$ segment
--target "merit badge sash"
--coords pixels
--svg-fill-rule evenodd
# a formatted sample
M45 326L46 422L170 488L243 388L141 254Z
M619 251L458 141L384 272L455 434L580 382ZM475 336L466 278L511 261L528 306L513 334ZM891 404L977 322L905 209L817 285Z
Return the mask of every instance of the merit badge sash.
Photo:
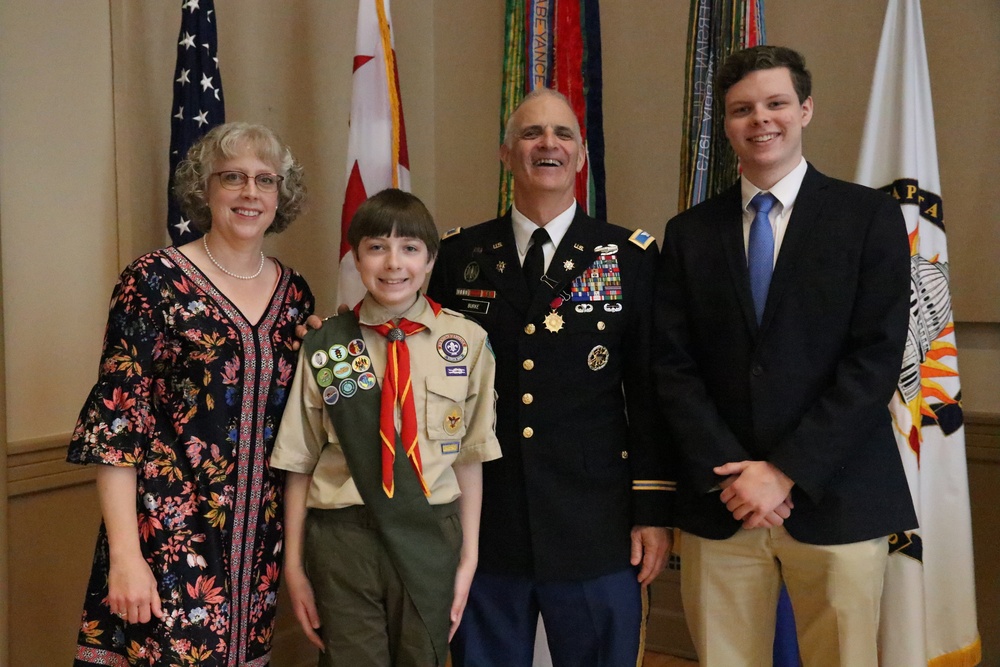
M430 635L440 664L444 664L449 649L446 643L458 556L447 542L438 518L429 504L406 456L396 456L394 463L395 494L391 499L382 490L381 454L379 430L381 403L381 392L370 369L371 364L356 316L350 312L327 319L319 330L310 331L303 341L310 373L319 387L359 493L374 518L381 537ZM403 451L397 434L396 451Z

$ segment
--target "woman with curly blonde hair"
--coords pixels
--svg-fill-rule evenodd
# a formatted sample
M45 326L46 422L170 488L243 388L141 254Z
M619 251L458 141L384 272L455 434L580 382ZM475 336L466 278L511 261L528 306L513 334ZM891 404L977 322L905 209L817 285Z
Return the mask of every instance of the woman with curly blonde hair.
M233 665L257 667L268 665L282 555L282 474L268 463L297 359L294 329L313 311L313 297L303 277L261 251L265 234L283 231L300 212L305 195L301 168L271 129L258 125L231 123L216 127L195 144L177 170L175 193L187 216L205 236L186 245L161 249L138 258L124 270L113 293L98 380L82 409L67 456L70 463L97 463L97 485L103 515L76 653L76 665Z

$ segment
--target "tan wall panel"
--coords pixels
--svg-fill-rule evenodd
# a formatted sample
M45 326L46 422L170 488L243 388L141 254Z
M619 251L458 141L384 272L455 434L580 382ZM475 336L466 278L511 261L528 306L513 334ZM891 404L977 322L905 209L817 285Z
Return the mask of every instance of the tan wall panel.
M435 219L440 229L471 225L492 218L496 213L499 176L500 111L504 28L504 8L502 2L439 2L435 7L434 40L434 64L435 78L433 123L435 134Z
M70 664L72 660L99 522L99 509L94 485L80 485L11 498L9 502L11 610L9 625L11 638L10 667L34 667Z
M995 111L1000 95L1000 4L994 0L970 0L960 3L922 2L925 35L931 81L946 227L949 231L949 255L956 320L1000 322L1000 282L997 278L996 259L1000 254L1000 203L995 196L995 176L1000 170L1000 119ZM886 3L839 0L820 4L791 0L770 0L765 4L768 42L787 45L803 52L814 75L815 116L805 136L805 155L827 174L852 181L855 171Z
M996 603L1000 598L1000 574L997 556L1000 551L1000 470L1000 417L985 415L968 415L966 431L971 512L972 516L978 624L983 646L983 667L1000 665L1000 609Z
M106 0L91 0L69 3L54 0L2 4L0 19L0 141L0 207L3 217L2 236L7 386L17 390L7 392L8 437L11 441L65 431L71 425L95 375L111 282L116 271L114 143L108 6Z

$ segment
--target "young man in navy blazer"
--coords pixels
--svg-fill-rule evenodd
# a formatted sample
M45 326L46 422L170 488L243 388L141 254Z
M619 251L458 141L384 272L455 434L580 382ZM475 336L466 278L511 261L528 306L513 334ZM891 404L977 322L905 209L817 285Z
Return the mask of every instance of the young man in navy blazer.
M666 227L655 302L656 370L659 397L680 459L676 519L681 530L682 593L685 612L702 667L770 664L777 598L784 579L794 607L804 665L876 666L879 608L889 535L918 526L887 408L900 372L909 308L909 246L899 204L884 193L824 176L802 158L802 133L813 117L810 75L800 54L783 47L759 46L732 54L717 75L717 96L725 102L725 132L743 167L739 184L672 219Z

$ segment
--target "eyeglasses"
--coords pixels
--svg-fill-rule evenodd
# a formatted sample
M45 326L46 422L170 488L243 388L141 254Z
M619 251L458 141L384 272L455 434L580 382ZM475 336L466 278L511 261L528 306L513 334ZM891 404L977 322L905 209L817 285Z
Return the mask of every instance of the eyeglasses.
M241 190L246 186L250 178L249 174L239 171L222 171L212 173L211 176L218 176L221 184L223 188L231 190ZM267 193L272 193L277 191L281 182L285 179L283 176L271 173L260 173L253 177L256 186L259 191Z

